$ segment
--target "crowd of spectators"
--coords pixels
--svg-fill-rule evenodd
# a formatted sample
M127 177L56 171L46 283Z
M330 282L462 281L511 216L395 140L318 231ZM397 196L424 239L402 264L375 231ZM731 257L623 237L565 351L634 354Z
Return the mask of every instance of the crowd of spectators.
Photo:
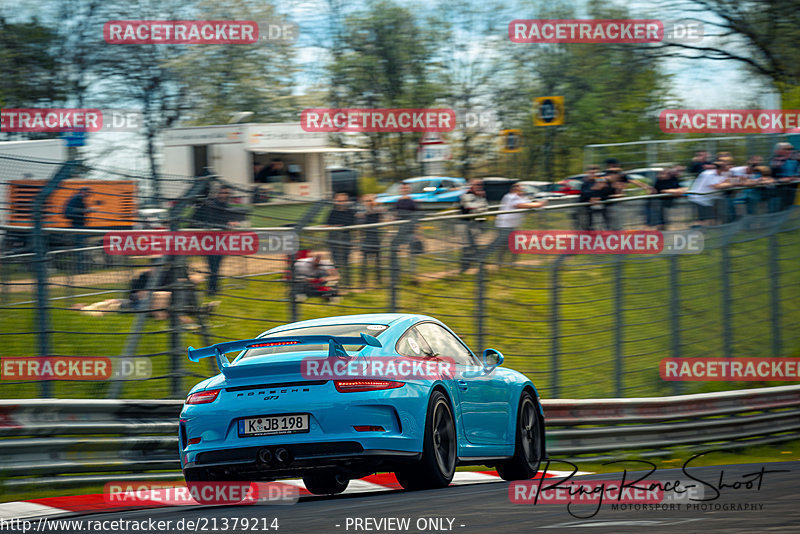
M623 209L620 203L608 201L625 196L626 189L639 188L646 196L642 204L644 226L662 231L668 228L671 210L677 197L685 196L694 210L694 226L727 223L738 217L740 210L749 214L780 211L794 204L798 178L799 153L789 143L779 143L766 164L760 156L753 156L738 167L729 153L721 152L712 157L708 152L698 151L686 166L678 164L659 169L651 181L624 171L618 159L609 158L602 169L594 164L586 169L576 200L582 205L572 209L573 224L577 230L622 230ZM480 260L496 254L497 263L501 265L510 253L507 243L511 232L522 226L526 216L525 212L516 210L542 207L546 202L527 198L520 184L513 184L497 208L501 213L495 217L494 240L480 239L488 230L485 217L464 218L456 226L462 246L458 272L463 273ZM370 270L379 284L382 280L381 252L389 244L383 242L385 227L362 228L329 232L328 247L345 287L353 281L349 275L350 253L356 240L360 243L361 282L366 286ZM333 227L376 223L392 219L412 219L420 214L406 184L402 184L399 199L388 209L375 202L375 195L366 195L355 203L344 193L337 194L326 224ZM415 271L415 256L423 247L416 224L398 228L392 245L397 251L406 246L405 261L409 264L403 270L413 275ZM473 179L459 200L458 209L462 214L481 215L490 210L481 179Z

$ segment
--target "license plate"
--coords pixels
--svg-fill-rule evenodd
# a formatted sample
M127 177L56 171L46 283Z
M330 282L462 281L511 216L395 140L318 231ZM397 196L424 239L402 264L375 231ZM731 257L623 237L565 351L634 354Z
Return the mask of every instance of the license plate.
M244 437L273 435L302 433L309 432L309 414L283 414L281 415L275 415L246 418L240 419L238 423L238 435Z

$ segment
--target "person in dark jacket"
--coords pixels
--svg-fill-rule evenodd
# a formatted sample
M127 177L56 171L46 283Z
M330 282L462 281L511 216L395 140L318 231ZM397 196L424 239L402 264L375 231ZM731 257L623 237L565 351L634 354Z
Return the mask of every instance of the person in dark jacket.
M91 191L89 187L81 187L66 203L64 212L64 216L69 222L71 227L77 229L84 229L87 225L87 216L93 211L88 205L88 198ZM85 272L88 268L85 252L81 251L76 251L76 260L78 272ZM81 233L75 233L73 239L73 244L74 248L79 249L85 247L85 234Z
M462 250L459 273L463 274L477 258L479 250L478 241L481 231L482 220L473 218L461 220L466 240L464 248ZM470 214L483 213L488 211L488 203L486 199L486 194L483 188L483 181L479 179L470 180L470 187L459 199L459 206L462 214Z
M411 222L411 226L405 225L397 227L400 236L394 240L397 246L408 245L409 273L415 277L416 267L416 261L414 248L417 241L415 223ZM409 183L403 182L400 189L400 197L395 204L395 217L398 219L410 219L415 218L418 207L410 194L411 189ZM411 282L416 284L416 278Z
M328 232L328 246L331 252L335 267L339 273L343 287L349 287L349 258L352 242L351 234L350 230L343 230ZM326 224L329 226L345 227L354 225L356 221L356 215L351 205L348 193L339 192L335 195L333 208L329 214Z
M381 230L379 226L374 228L367 228L363 230L361 247L362 257L362 261L361 276L363 285L367 286L368 280L368 263L372 260L375 270L375 279L378 284L382 283L382 275L380 261L381 235ZM359 224L372 224L381 222L383 218L384 213L382 209L375 201L375 195L369 194L362 196L362 202L363 210L358 213L359 219Z
M229 202L232 190L229 186L222 184L218 189L195 210L192 219L197 225L213 228L229 230L238 227L242 219L242 214L230 206ZM223 257L222 255L210 255L206 257L209 268L209 275L207 289L208 295L215 295L218 290L219 271Z

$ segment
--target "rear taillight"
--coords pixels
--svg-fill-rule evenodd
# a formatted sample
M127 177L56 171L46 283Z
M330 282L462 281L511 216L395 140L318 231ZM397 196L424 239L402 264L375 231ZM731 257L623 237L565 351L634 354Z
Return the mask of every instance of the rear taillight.
M190 395L186 398L185 404L201 404L210 403L214 401L217 397L220 391L218 388L213 390L206 390L197 392Z
M345 392L356 392L393 389L401 387L406 383L402 382L382 380L359 379L361 380L348 380L334 381L337 391L344 393Z

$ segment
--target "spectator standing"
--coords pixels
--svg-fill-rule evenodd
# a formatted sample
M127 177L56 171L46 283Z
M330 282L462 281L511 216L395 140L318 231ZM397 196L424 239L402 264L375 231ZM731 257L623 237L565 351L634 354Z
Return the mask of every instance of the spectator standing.
M395 204L395 215L397 219L402 219L409 220L415 218L419 208L413 199L410 195L410 184L403 182L400 189L400 197ZM410 228L406 225L398 226L398 234L395 240L397 247L404 245L408 246L409 270L412 276L415 276L416 266L414 244L416 240L416 224L412 222ZM416 280L412 283L416 284Z
M756 186L761 185L762 172L758 169L763 166L763 159L758 155L753 155L748 160L747 165L737 166L730 169L728 182L731 186L738 187L747 187L749 188L739 194L745 199L747 214L755 214L758 210L758 205L761 199L761 191Z
M69 222L71 227L77 230L86 229L87 217L93 210L88 207L88 198L91 191L89 187L81 187L75 194L71 196L65 205L64 216ZM86 256L84 251L80 250L76 252L77 272L85 272L87 268ZM85 234L80 232L76 232L73 237L73 242L74 248L79 249L85 247Z
M726 160L719 160L714 163L715 168L704 171L693 182L689 190L690 195L689 200L694 203L697 209L697 218L701 224L713 224L717 216L719 195L714 192L726 188L725 182L728 176L729 162Z
M221 184L211 194L195 211L192 218L194 222L202 226L225 230L232 230L239 226L243 218L243 214L232 208L229 203L232 191L229 185ZM220 267L223 259L223 255L209 255L205 257L209 268L209 275L207 283L207 292L211 297L217 293Z
M466 243L462 251L460 266L460 273L464 273L469 267L472 262L476 261L478 253L478 240L481 233L481 229L482 221L475 218L462 219ZM469 188L459 199L459 206L462 214L471 214L484 213L488 210L488 206L482 180L478 179L471 179Z
M361 273L362 283L365 287L368 282L368 264L371 260L374 264L375 274L375 279L378 284L382 284L382 274L380 262L381 236L381 228L375 227L373 228L365 228L363 231L361 247L362 257L362 264ZM381 222L383 218L384 212L381 206L376 203L374 194L362 195L362 209L358 214L359 224L373 224Z
M593 194L592 192L598 178L599 168L597 165L592 165L587 168L580 190L580 194L578 200L581 203L589 203ZM595 210L593 205L579 206L574 212L575 223L578 230L585 231L589 231L593 229L593 214Z
M634 186L649 192L650 186L643 182L629 177L623 170L619 161L615 158L608 158L606 161L606 168L604 172L604 176L612 189L603 200L606 200L611 197L618 198L624 196L625 189ZM604 219L606 229L611 230L619 230L622 226L622 206L615 203L603 203L601 209Z
M516 213L508 213L497 215L495 223L498 232L497 236L491 246L497 250L497 256L498 264L502 264L506 252L510 252L508 244L509 237L513 231L523 224L525 214L521 212ZM510 191L501 199L500 212L519 209L528 209L543 207L547 202L546 200L534 202L530 202L527 198L522 195L522 188L519 183L515 183L511 187ZM511 256L513 264L514 258L513 253Z
M776 144L776 149L770 161L770 165L773 177L777 185L776 191L778 199L776 206L779 210L787 209L794 204L797 186L797 183L789 183L797 178L800 173L798 169L799 166L798 157L791 144L792 143L783 142Z
M676 169L664 169L658 173L657 177L653 185L649 190L650 194L671 194L675 197L686 192L686 190L680 186L679 171ZM648 199L647 210L647 225L655 228L658 230L665 230L668 223L666 215L666 210L672 207L674 198L668 197L666 198L652 198Z
M343 287L350 287L349 270L349 257L352 244L351 234L351 230L341 230L328 232L328 244L335 267L340 274ZM340 192L335 195L333 208L329 214L326 225L336 227L348 227L354 225L356 221L356 215L347 193Z
M697 151L689 164L687 168L687 172L696 178L703 172L714 168L713 163L710 158L709 153L705 151Z

